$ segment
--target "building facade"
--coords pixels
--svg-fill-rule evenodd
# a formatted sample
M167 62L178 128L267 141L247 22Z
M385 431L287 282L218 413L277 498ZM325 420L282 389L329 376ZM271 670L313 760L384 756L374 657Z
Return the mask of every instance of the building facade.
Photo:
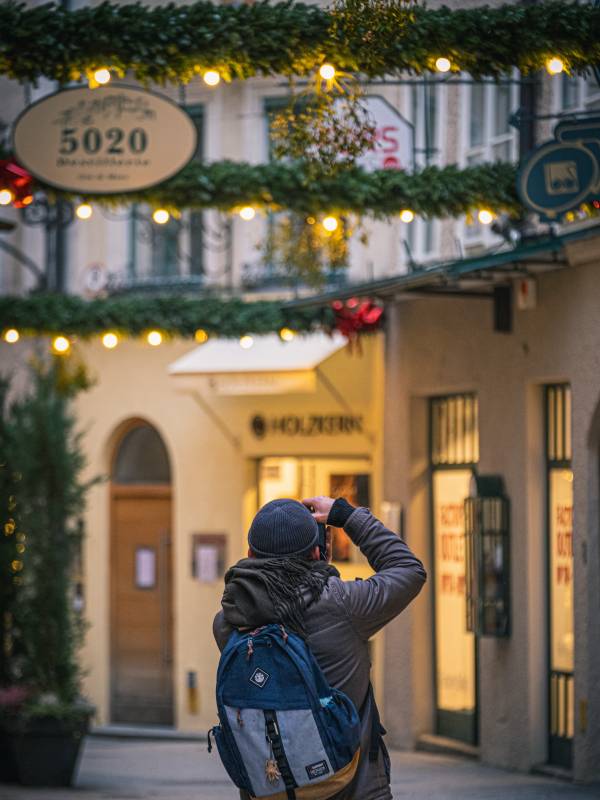
M582 781L599 778L600 686L597 617L600 604L599 487L600 328L595 270L600 253L597 220L573 216L551 242L512 241L509 230L466 219L366 222L367 239L351 238L346 269L327 277L323 298L371 296L386 302L385 330L352 349L314 337L287 345L257 341L240 362L239 343L171 341L155 348L131 339L108 351L98 342L78 342L72 348L98 380L76 403L88 458L87 475L105 477L90 493L81 599L89 625L83 654L87 693L98 708L98 723L159 724L197 733L214 723L214 676L218 657L210 628L219 603L224 569L244 555L246 530L257 508L272 497L338 493L370 508L403 534L429 570L429 583L414 604L373 641L374 683L392 746L463 749L489 763L524 771L548 764ZM49 273L52 288L85 296L151 292L199 294L208 289L247 297L310 298L314 290L262 255L272 218L258 214L250 221L212 211L187 213L158 227L148 206L109 210L94 206L91 219L75 221L61 233L63 261L46 260L55 232L19 223L0 251L0 290L8 295L29 292L37 281L18 254L26 256ZM367 94L383 98L410 125L415 165L517 160L522 147L511 117L523 102L518 75L496 82L472 82L464 76L379 82L368 87ZM268 113L288 91L278 80L257 79L209 88L199 81L184 87L155 88L187 108L199 132L196 159L269 160ZM504 636L479 635L469 629L464 501L472 493L472 476L501 475L510 508L503 555L495 568L507 590ZM600 87L591 79L539 76L536 131L538 143L551 135L549 115L594 110L600 103ZM36 89L0 81L1 121L6 133L22 107L57 88L42 80ZM344 577L367 577L370 568L337 532L335 557ZM6 369L24 361L27 345L1 346ZM264 346L279 364L267 370L257 354Z

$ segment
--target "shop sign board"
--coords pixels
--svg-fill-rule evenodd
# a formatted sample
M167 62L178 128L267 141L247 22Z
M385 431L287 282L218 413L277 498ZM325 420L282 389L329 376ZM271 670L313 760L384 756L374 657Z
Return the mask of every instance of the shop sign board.
M255 414L250 421L250 428L255 437L261 439L270 434L289 436L314 437L324 435L345 435L360 434L364 432L363 415L343 414L308 414L304 415L288 414L273 416L265 416L261 414Z
M81 194L102 194L138 191L158 184L177 173L193 158L197 148L197 131L191 117L179 106L169 98L141 88L117 85L93 89L82 87L66 89L47 96L26 108L16 121L13 134L13 149L19 163L41 181L56 188Z
M522 166L517 179L517 188L522 201L526 207L539 214L541 219L547 221L556 221L564 214L579 207L583 203L600 200L600 116L587 118L561 121L554 130L554 138L535 149Z
M466 585L464 501L469 494L472 471L468 469L436 470L433 477L433 506L435 569L435 611L437 690L437 707L449 711L472 711L475 706L475 667L474 634L466 630Z
M552 634L551 639L551 670L569 672L574 669L574 650L573 569L573 472L568 469L551 469L549 477L550 511L550 525L551 613Z

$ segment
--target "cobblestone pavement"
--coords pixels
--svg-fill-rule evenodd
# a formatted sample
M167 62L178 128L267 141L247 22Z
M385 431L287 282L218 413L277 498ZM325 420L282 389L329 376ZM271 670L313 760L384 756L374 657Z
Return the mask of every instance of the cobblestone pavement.
M202 742L122 740L91 737L86 741L75 789L30 789L0 784L0 800L233 800L237 798L215 752L210 756ZM392 756L393 768L393 792L395 800L513 800L599 800L600 786L582 787L536 775L523 775L490 768L473 761L422 753L394 752Z

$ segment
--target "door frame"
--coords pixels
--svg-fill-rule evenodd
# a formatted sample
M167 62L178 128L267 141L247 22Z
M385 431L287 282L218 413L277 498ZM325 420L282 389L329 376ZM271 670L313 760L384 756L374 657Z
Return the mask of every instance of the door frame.
M475 676L474 717L472 722L459 712L445 712L445 724L441 726L442 712L438 705L437 646L436 605L437 600L435 591L436 569L434 488L433 476L437 472L464 470L470 470L474 476L477 472L478 461L435 464L433 457L434 450L433 431L433 410L435 402L461 397L473 397L478 402L479 398L476 392L456 392L443 395L429 396L428 401L428 449L427 453L429 497L429 532L431 556L431 579L433 588L431 610L432 617L431 642L433 661L432 680L434 720L434 734L456 739L477 747L479 740L480 689L479 682L479 638L474 632L474 666ZM479 409L477 409L477 437L479 425Z
M116 533L115 500L119 498L137 499L168 499L171 504L171 521L172 519L172 500L173 494L171 484L119 484L111 483L109 492L110 514L109 565L109 586L110 606L109 613L110 643L109 672L109 717L112 723L115 713L116 640L117 630L117 580L116 571L112 567ZM171 551L169 584L171 616L172 620L170 628L169 649L173 657L175 620L173 568L173 560ZM171 692L173 717L175 721L175 678L173 670L171 676ZM170 538L172 546L172 530L170 530Z

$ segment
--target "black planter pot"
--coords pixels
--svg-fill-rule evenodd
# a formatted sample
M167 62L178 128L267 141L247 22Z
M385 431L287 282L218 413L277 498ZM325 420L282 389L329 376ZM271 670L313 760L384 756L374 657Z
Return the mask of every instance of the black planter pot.
M11 742L10 737L5 730L3 721L0 721L0 783L12 783L18 781L18 772L17 765L13 750L11 746Z
M89 717L72 720L45 717L29 719L16 718L5 724L4 728L9 737L13 758L17 768L17 779L20 784L30 786L71 786L75 775L81 746L89 727Z

